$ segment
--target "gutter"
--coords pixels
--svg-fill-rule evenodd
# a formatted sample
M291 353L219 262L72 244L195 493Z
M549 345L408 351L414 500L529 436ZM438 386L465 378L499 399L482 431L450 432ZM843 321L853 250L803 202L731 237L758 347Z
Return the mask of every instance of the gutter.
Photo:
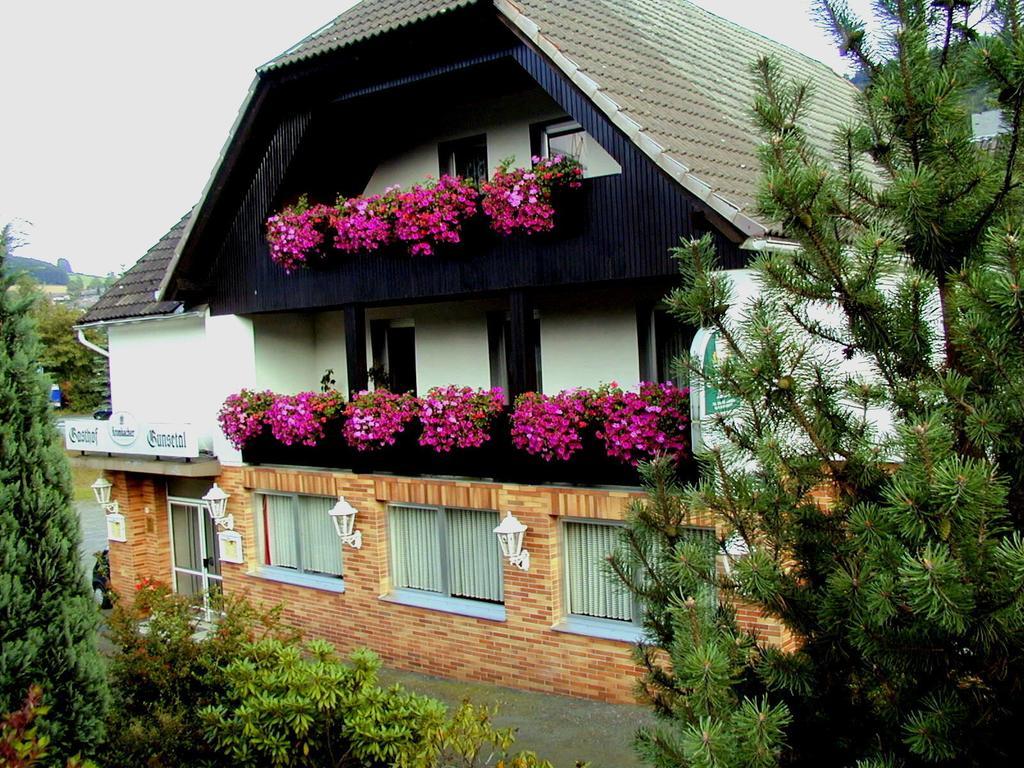
M207 311L207 304L197 306L194 310L183 312L176 312L168 314L163 314L95 321L73 326L74 329L80 332L85 329L111 326L130 325L163 320L169 320L181 318L204 317Z
M102 348L89 341L85 336L85 328L90 326L75 326L77 333L77 338L78 342L91 351L109 359L110 355L109 350Z

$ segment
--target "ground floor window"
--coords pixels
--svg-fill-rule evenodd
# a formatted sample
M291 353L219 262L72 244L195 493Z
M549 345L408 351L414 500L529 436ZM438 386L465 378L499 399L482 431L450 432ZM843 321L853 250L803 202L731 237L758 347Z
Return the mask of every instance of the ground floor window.
M428 506L390 505L388 512L391 555L391 580L395 589L412 589L435 593L445 596L497 603L503 602L502 564L497 538L492 531L499 523L498 512Z
M337 501L332 497L268 494L258 494L257 501L263 535L262 558L265 566L292 570L296 572L339 577L343 575L342 547L328 512Z
M608 569L606 559L619 545L619 539L623 524L600 521L567 521L562 524L565 551L567 612L571 615L622 622L639 623L641 612L632 595ZM714 547L714 529L688 528L684 535L692 535Z

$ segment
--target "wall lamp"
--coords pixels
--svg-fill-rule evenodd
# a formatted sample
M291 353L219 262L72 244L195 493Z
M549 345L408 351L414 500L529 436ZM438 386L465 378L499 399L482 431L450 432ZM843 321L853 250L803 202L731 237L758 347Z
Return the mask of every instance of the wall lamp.
M343 496L339 496L337 503L328 511L334 524L337 534L340 538L342 543L357 549L361 549L362 541L361 531L355 530L354 528L357 511Z
M119 512L119 503L115 500L111 501L112 484L101 475L91 486L96 501L105 511L108 540L126 542L126 523L125 516Z
M523 538L527 527L508 511L506 516L493 531L497 536L503 556L508 559L510 564L522 570L529 570L530 558L529 552L523 549Z
M234 519L232 514L225 515L227 502L230 496L214 482L212 486L202 498L202 499L211 518L216 525L225 530L234 530Z

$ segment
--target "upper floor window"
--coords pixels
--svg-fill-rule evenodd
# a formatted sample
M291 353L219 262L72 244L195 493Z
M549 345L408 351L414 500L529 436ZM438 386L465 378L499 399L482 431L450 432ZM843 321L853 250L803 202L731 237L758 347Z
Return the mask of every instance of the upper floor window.
M494 312L488 314L488 338L490 377L491 386L502 388L507 402L510 396L509 379L509 371L513 363L511 356L511 321L508 312ZM542 384L540 319L536 312L528 330L529 336L527 343L532 350L536 375L536 391L542 391Z
M439 173L443 175L447 174L471 180L478 184L488 179L488 167L486 134L474 136L452 141L444 142L439 145Z
M416 365L415 328L412 319L404 320L394 320L372 320L370 324L372 355L372 366L370 370L370 377L375 388L381 388L398 393L409 392L416 394Z
M503 603L503 565L497 538L492 531L499 522L498 512L428 506L390 505L388 510L391 557L391 581L394 588L419 590L444 596L498 603Z
M542 157L550 157L560 155L582 160L586 135L581 125L573 120L566 120L557 122L545 124L540 127L538 138L537 154Z
M692 340L693 332L663 308L646 309L638 317L639 327L641 380L662 382L671 381L678 386L684 386L687 376L678 369L677 361L689 354L689 345Z
M256 501L263 537L261 558L263 565L308 574L336 577L341 577L343 573L342 548L329 513L337 499L327 497L271 494L257 494Z

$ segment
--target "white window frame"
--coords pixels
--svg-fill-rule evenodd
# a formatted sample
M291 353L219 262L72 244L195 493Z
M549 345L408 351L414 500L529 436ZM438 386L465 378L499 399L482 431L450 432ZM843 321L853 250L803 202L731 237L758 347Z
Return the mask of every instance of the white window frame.
M495 510L394 502L389 502L387 506L389 539L388 544L388 560L389 574L392 578L395 571L394 542L391 538L390 513L396 509L432 510L435 514L435 532L438 538L442 591L436 591L391 585L391 592L380 599L385 601L503 622L506 618L504 591L504 561L498 552L496 556L502 599L498 602L458 595L452 595L450 583L450 552L448 544L448 531L447 514L448 510L463 510L494 515L496 526L500 520L499 512Z
M560 631L634 643L642 639L643 633L642 611L639 601L631 595L631 617L629 621L583 614L575 614L570 611L571 601L570 587L571 575L569 559L568 536L566 530L566 524L600 525L620 529L626 528L626 521L601 519L568 517L560 519L559 528L560 543L563 560L563 617L553 628ZM682 528L688 530L715 533L713 527L689 525Z
M585 144L586 137L586 132L583 128L577 121L570 119L544 125L540 132L541 153L541 157L546 158L551 158L550 142L550 138L556 138L569 135L580 134ZM581 146L579 156L573 156L576 160L580 160L585 147Z
M270 496L291 499L297 524L298 516L298 498L330 499L333 503L334 498L315 494L305 494L268 490L254 490L253 495L253 502L259 535L258 540L259 551L256 559L257 567L255 575L270 580L299 585L317 587L330 591L343 592L345 576L345 555L340 539L337 540L341 561L341 575L335 575L317 571L308 571L303 568L301 535L296 523L296 557L298 564L295 569L282 566L269 565L265 561L269 533L266 528L263 512L262 497Z

